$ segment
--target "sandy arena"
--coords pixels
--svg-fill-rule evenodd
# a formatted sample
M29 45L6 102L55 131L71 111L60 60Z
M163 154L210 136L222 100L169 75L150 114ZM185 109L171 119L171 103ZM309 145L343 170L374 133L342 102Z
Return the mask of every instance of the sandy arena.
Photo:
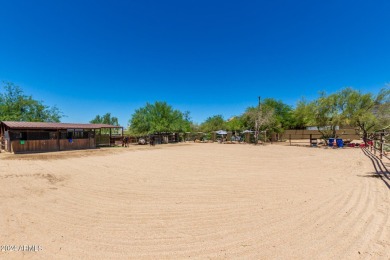
M390 173L382 172L385 166L390 170L390 165L385 160L383 165L368 157L359 149L327 149L272 145L265 146L214 144L181 144L150 147L113 148L108 149L25 155L0 154L0 245L40 245L39 252L17 252L6 250L0 251L0 259L108 259L112 258L131 259L191 258L294 259L343 259L390 258Z

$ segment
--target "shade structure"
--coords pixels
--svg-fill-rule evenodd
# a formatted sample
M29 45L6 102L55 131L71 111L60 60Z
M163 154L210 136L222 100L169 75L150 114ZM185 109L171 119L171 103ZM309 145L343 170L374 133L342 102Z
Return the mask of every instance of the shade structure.
M254 131L249 130L245 130L241 133L254 133Z
M223 130L219 130L214 133L221 135L226 135L227 133L228 132Z
M96 148L98 146L115 144L115 141L122 141L123 135L123 127L105 124L91 124L69 123L45 122L2 121L0 123L0 147L9 152L17 153L40 152L56 151L82 149ZM102 134L102 129L107 129L105 134ZM112 135L112 129L118 129Z

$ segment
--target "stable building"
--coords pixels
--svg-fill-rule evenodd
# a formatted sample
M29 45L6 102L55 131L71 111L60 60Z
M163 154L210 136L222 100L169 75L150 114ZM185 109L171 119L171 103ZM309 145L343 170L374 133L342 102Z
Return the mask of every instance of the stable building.
M114 145L116 140L122 140L123 132L123 127L105 124L84 124L62 123L34 122L4 121L0 121L0 150L4 150L7 152L20 153L57 151L95 148L101 146L109 146Z

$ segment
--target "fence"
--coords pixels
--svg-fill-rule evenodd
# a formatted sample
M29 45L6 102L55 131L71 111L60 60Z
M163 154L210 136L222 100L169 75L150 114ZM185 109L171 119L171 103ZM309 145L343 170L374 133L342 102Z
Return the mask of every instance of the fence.
M292 140L301 139L307 139L310 134L314 137L313 138L321 139L322 135L318 130L285 130L283 134L278 134L276 138L278 140L288 140L291 138ZM336 135L340 138L345 139L352 139L350 140L360 139L360 136L357 134L355 129L349 128L344 128L346 129L341 129L336 131Z
M325 142L320 141L323 140L321 134L318 134L318 130L317 133L313 134L300 133L299 136L291 134L288 134L288 138L287 140L290 146L316 146L322 143L323 144L328 144ZM343 140L343 144L349 144L352 140L357 139L355 134L344 134L339 138Z
M378 152L378 154L380 159L384 159L382 158L384 157L390 160L390 153L389 155L390 149L390 144L387 144L384 137L390 134L389 132L377 132L373 134L373 139L369 139L367 142L368 146L369 144L370 151L374 153L375 157Z

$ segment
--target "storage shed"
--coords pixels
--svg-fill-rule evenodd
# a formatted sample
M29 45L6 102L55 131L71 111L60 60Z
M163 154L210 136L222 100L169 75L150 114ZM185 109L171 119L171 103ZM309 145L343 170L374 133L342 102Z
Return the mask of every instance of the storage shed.
M65 150L84 149L95 148L101 144L97 140L97 136L99 140L106 139L101 137L102 129L107 129L108 134L106 134L108 140L112 139L112 129L115 129L116 136L122 136L123 132L123 127L105 124L84 124L62 123L32 122L6 121L2 121L0 124L0 149L10 152L17 153L59 151ZM108 144L112 143L109 140Z

